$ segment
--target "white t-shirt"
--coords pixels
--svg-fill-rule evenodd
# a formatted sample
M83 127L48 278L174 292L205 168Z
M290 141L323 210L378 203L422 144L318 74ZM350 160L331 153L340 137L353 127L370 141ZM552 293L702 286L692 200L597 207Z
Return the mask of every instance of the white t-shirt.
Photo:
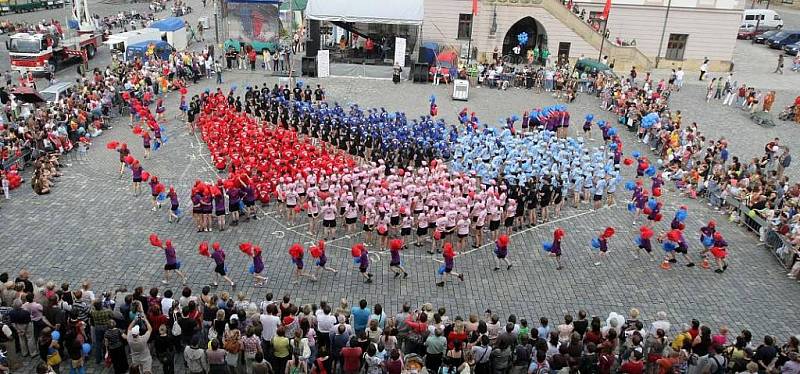
M277 328L280 321L278 316L275 316L267 314L263 314L259 317L263 328L262 333L262 340L270 341L276 334Z

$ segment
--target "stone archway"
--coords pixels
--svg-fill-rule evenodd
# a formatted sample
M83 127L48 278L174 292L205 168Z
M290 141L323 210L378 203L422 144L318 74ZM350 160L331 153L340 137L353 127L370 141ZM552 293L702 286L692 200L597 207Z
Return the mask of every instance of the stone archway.
M518 39L518 35L523 32L528 33L528 40L526 44L522 46L520 55L523 57L526 56L527 51L536 48L540 50L547 49L547 34L543 25L533 17L527 16L514 23L508 30L503 40L502 54L505 56L513 53L513 48L519 44Z

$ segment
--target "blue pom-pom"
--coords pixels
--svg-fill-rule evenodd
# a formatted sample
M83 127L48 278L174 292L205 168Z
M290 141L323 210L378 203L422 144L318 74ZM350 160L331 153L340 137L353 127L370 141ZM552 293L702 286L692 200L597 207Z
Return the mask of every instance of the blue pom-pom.
M181 267L181 261L176 261L176 269L180 269Z
M592 238L591 242L591 246L594 248L599 249L601 244L599 238L595 237L596 238Z
M641 153L638 151L633 151L631 155L632 157L637 159L641 157Z
M635 189L635 185L636 186L634 181L627 181L625 184L625 189L629 191L633 191Z
M618 144L616 143L611 143L609 146L610 149L612 150L616 150L618 148Z
M613 136L617 135L618 130L616 129L618 128L612 128L608 130L608 135L613 137Z
M157 201L162 202L165 200L166 200L166 193L162 192L160 193L159 193L157 197Z
M91 351L91 344L87 343L83 343L82 346L82 351L84 355L88 355Z
M655 166L651 165L645 170L645 174L648 176L653 176L656 174L656 170Z
M356 264L360 264L361 262L361 261L360 257L357 257L353 259L353 263Z
M677 247L678 246L674 243L670 241L665 241L663 244L663 249L668 252L674 251Z
M637 237L634 239L634 243L638 246L641 246L642 244L642 239L641 237Z
M443 263L437 270L437 274L440 275L444 274L446 269L446 267Z
M585 120L588 121L592 121L594 117L593 114L588 114L585 116Z
M175 210L175 215L179 217L182 217L184 212L183 211L183 210L179 208Z
M657 200L653 198L650 198L647 203L648 208L652 209L650 210L654 210L657 208L658 204Z
M254 264L251 264L249 267L248 272L251 274L255 274L255 269Z
M51 334L51 339L55 341L61 340L60 339L60 332L58 331L52 331Z
M682 222L686 219L688 215L688 211L687 211L683 209L679 209L676 214L676 219L680 222Z
M627 205L627 210L630 212L634 212L636 211L636 207L634 203L630 202Z
M713 238L708 236L705 236L702 241L703 245L706 247L711 247L713 244Z
M553 247L553 243L549 242L545 242L547 243L543 243L543 250L546 252L551 252Z

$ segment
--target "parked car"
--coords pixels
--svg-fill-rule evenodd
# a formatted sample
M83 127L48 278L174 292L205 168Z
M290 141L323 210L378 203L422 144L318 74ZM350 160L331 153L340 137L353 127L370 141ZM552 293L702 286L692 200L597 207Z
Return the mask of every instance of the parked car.
M741 22L754 24L758 23L760 28L762 26L766 28L779 28L783 27L783 20L773 9L744 9Z
M766 44L773 49L782 49L786 45L795 43L800 41L800 31L782 31L774 36L768 39Z
M779 30L770 30L758 35L753 38L753 42L759 44L765 44L766 40L771 37L779 33L781 31Z
M769 28L761 27L760 24L757 30L756 25L747 23L741 25L737 34L737 39L748 40L755 38L757 36L769 31Z
M68 91L74 86L74 82L60 82L52 85L40 91L39 93L44 100L51 103L56 102L62 98L67 95Z
M783 49L785 53L790 55L795 56L800 52L800 42L797 42L797 43L785 45Z

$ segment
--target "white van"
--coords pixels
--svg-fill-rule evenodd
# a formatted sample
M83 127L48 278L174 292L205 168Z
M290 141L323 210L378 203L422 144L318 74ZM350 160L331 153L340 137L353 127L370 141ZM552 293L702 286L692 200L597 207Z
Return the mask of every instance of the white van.
M783 28L783 21L779 14L777 14L773 9L745 9L743 12L742 24L750 24L754 25L758 22L759 28Z

